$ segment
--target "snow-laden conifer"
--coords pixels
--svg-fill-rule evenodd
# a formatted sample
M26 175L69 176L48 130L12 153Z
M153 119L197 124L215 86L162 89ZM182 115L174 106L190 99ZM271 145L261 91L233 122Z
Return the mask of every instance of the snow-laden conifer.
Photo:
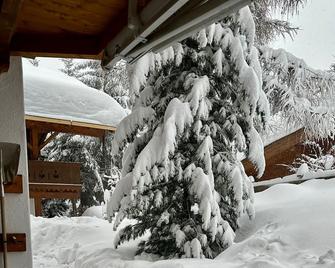
M265 46L260 48L261 60L263 75L263 87L270 101L271 105L272 114L281 113L283 117L287 119L289 123L299 127L304 127L307 136L313 138L334 138L335 120L334 98L335 90L335 76L333 72L316 70L307 65L303 60L296 57L283 49L273 49Z
M260 176L263 172L265 167L262 142L257 130L263 127L267 119L269 108L262 86L262 80L257 51L254 47L255 29L251 13L247 7L234 14L158 54L150 53L138 60L130 70L131 77L130 82L134 100L133 112L120 123L113 142L113 153L115 162L122 168L121 177L111 197L109 207L116 212L115 227L126 217L136 219L137 223L127 226L120 231L115 241L116 246L125 241L140 236L149 230L150 234L148 239L140 243L138 253L142 252L156 254L166 257L214 257L232 244L239 217L244 213L253 216L253 189L251 180L245 173L242 165L237 156L238 152L244 152L255 165Z

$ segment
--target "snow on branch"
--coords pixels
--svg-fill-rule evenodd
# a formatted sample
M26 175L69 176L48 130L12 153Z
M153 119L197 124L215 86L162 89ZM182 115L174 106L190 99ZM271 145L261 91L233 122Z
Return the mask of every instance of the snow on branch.
M304 126L307 136L314 138L321 138L334 137L335 121L334 96L335 98L335 74L331 72L325 71L315 70L310 67L302 60L289 53L282 49L273 49L266 47L261 47L260 51L263 70L263 87L272 104L272 108L273 115L282 110L289 123L300 127Z

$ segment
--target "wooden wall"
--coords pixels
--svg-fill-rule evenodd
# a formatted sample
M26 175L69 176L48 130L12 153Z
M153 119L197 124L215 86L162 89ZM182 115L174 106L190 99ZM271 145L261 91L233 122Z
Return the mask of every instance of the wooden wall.
M302 154L306 152L306 148L304 147L302 143L305 137L303 129L299 129L293 133L278 140L266 146L264 149L266 164L266 168L263 176L258 180L266 180L285 176L290 174L285 164L292 164L293 161ZM256 177L257 172L255 170L252 164L248 160L244 160L243 163L247 174Z

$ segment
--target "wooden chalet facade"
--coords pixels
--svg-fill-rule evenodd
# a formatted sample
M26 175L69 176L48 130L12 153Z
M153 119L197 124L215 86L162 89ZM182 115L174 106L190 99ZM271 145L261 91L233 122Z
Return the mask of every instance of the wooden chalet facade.
M307 140L303 127L269 144L265 146L264 151L265 158L266 164L265 172L261 178L257 178L256 181L262 181L285 177L292 174L289 171L287 166L293 164L294 160L300 157L302 154L309 155L314 153L311 147L303 143ZM244 160L243 163L246 173L255 177L256 178L257 173L255 170L253 165L248 160ZM318 140L314 142L319 144L321 148L327 151L335 144L334 140Z

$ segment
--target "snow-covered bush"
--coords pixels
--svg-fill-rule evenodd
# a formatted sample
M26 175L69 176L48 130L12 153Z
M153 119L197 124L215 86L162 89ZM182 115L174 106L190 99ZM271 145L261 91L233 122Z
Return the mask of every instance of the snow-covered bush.
M309 171L328 170L335 169L335 146L329 146L325 140L325 144L321 144L314 141L306 141L304 144L309 152L309 154L303 154L294 161L292 165L289 165L289 170L296 173L302 165L306 165ZM324 149L328 147L330 149Z
M70 216L71 212L70 206L71 208L70 202L69 200L57 199L42 199L42 216L45 217L50 218L58 216Z
M122 168L121 177L111 198L111 209L116 212L115 227L126 217L136 219L137 223L123 228L115 241L116 246L125 241L143 235L146 231L150 231L150 237L139 245L138 254L143 252L169 257L214 257L232 244L240 216L247 212L253 218L253 190L251 179L246 176L242 165L237 157L237 152L244 152L255 165L261 176L265 167L262 142L257 130L262 129L267 119L269 107L265 94L262 90L262 72L258 58L258 52L254 45L255 29L251 13L247 7L221 21L212 25L180 43L168 48L160 54L149 53L140 59L130 70L134 104L132 113L120 123L113 141L114 162Z

